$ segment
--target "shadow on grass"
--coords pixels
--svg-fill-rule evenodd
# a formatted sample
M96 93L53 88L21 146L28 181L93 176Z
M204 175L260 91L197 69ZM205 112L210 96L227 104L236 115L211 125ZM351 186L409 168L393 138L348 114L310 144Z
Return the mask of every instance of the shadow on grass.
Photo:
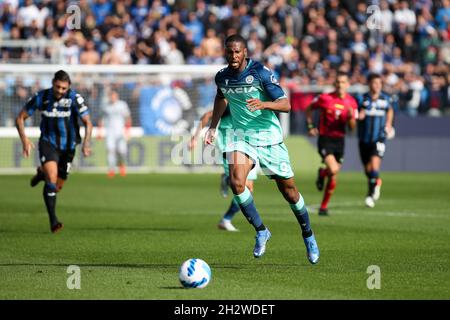
M109 264L103 263L76 263L72 262L62 263L24 263L20 262L16 263L0 263L0 267L46 267L67 267L70 265L75 265L80 267L105 268L125 268L148 269L173 269L178 270L180 266L177 264L141 264L113 263ZM233 269L231 270L253 269L259 265L252 263L237 263L239 264L222 265L210 264L212 268L217 269ZM297 267L311 267L300 263L298 264L272 263L265 263L264 267L276 268Z
M143 227L144 228L134 227L78 227L73 227L69 228L73 230L92 231L134 231L155 232L184 232L191 231L191 229L187 228L181 228L159 227L153 227L149 228Z
M61 233L73 230L82 231L89 231L87 232L94 231L107 232L114 231L114 232L118 231L122 231L122 232L126 231L153 232L188 232L193 230L188 228L176 228L162 227L160 228L156 227L150 228L128 227L84 227L72 226L66 227L65 225L65 229ZM6 229L0 229L0 233L11 233L34 234L51 234L50 231L33 231L17 229L12 229L10 230Z

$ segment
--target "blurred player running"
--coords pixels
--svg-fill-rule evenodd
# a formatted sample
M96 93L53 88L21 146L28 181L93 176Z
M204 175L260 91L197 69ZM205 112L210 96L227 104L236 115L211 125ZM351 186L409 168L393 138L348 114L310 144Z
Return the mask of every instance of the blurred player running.
M218 136L216 139L216 145L221 155L223 154L227 145L231 142L232 136L232 122L229 107L227 107L220 120L220 123L218 127ZM235 199L233 197L229 208L220 221L218 225L219 229L230 231L239 231L232 225L231 221L240 208ZM213 113L211 110L201 116L200 122L194 134L191 138L189 145L189 149L191 150L196 147L198 137L203 127L205 127L212 117ZM228 160L224 156L223 161L224 172L221 176L221 192L224 197L228 197L228 188L230 184ZM257 179L256 168L255 166L250 172L247 178L246 185L252 194L253 192L254 185L253 181Z
M318 142L318 151L326 168L321 167L318 171L318 176L316 181L316 185L319 191L323 190L325 178L328 177L328 181L325 190L319 211L319 215L328 215L328 204L332 194L335 190L337 182L336 177L341 168L344 156L345 140L345 135L347 126L352 130L356 127L357 109L357 104L355 100L347 91L349 84L349 80L346 73L338 72L335 82L335 91L331 93L322 94L315 98L311 104L306 110L306 117L308 128L308 133L311 137L319 135ZM313 120L312 113L314 109L320 110L320 121L318 130L314 125Z
M264 224L256 207L251 192L245 184L248 174L258 161L264 173L276 180L279 190L290 205L300 225L307 252L307 258L313 265L319 261L319 250L310 224L309 217L304 201L295 184L287 149L283 142L281 124L273 111L286 112L290 110L289 101L271 71L260 63L247 58L247 47L245 39L239 35L235 34L228 37L225 42L225 54L228 66L217 73L215 80L218 88L214 103L213 115L210 127L205 136L205 144L214 144L217 126L228 105L230 109L234 133L233 142L226 146L226 153L229 161L231 187L235 198L244 215L254 228L256 232L256 241L253 252L255 259L260 257L266 252L266 243L271 237L271 232Z
M52 88L39 91L30 99L16 118L16 126L22 142L24 158L29 156L34 145L28 138L25 133L24 123L36 110L40 111L42 116L40 125L41 135L39 141L39 153L41 164L31 182L32 187L36 186L39 182L45 180L43 195L49 217L51 230L54 234L63 228L63 224L56 217L56 195L61 189L68 176L75 153L76 145L81 142L78 120L79 117L85 125L85 135L82 146L83 156L89 156L91 151L90 146L92 127L89 114L89 110L81 96L75 90L70 89L71 81L69 76L65 71L61 70L55 73L52 83Z
M392 105L392 100L390 96L382 92L382 83L381 76L377 74L372 74L368 76L369 92L365 93L359 103L359 110L358 133L360 157L364 167L365 173L368 179L368 192L364 203L369 207L374 207L376 202L380 196L380 191L382 182L379 175L382 159L385 153L386 148L385 141L387 137L392 137L394 133L393 124L394 111Z

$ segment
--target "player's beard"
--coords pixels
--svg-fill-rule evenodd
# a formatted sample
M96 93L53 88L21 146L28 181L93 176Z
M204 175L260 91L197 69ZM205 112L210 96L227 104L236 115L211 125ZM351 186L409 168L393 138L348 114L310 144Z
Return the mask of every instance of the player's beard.
M60 94L57 92L53 91L53 96L54 96L56 100L58 100L62 98L64 94Z
M243 62L237 61L232 61L230 64L231 68L237 70L239 69L242 63Z

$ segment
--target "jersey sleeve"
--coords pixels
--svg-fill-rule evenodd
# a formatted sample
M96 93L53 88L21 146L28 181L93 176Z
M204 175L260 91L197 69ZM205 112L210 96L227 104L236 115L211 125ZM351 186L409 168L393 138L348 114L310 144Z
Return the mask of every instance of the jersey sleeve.
M222 70L218 72L215 77L215 82L217 87L217 91L216 96L221 99L225 99L225 97L221 90L220 89L219 85L219 81L221 74L224 71Z
M77 93L75 93L75 98L74 102L75 110L79 117L81 118L89 114L89 109L85 102L84 98L79 94Z
M312 109L315 109L322 108L326 107L326 102L327 104L326 97L324 94L320 94L313 99L311 103Z
M272 100L273 101L283 98L287 98L287 97L284 91L281 87L278 81L272 71L266 67L264 67L259 70L259 73L261 80L262 85L265 90L269 96Z
M40 93L36 93L35 95L28 100L23 109L26 111L29 116L30 116L35 112L38 107L39 94Z

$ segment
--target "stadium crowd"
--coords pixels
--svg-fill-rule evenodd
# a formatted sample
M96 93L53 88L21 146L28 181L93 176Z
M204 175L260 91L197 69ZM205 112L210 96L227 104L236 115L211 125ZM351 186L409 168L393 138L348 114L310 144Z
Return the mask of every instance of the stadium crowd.
M386 91L396 97L396 109L412 116L419 114L438 116L450 113L450 0L417 0L413 1L393 0L354 1L346 0L278 0L232 1L119 0L114 2L103 0L83 0L75 2L81 13L80 28L70 28L68 9L70 1L28 0L5 0L0 3L0 36L3 42L0 53L0 63L26 63L49 62L58 46L50 45L40 47L14 46L10 40L48 40L61 42L60 63L77 64L224 64L222 42L227 35L238 32L247 39L250 57L260 61L274 69L284 85L301 99L292 107L303 110L311 96L301 92L304 87L331 85L338 69L350 73L352 84L367 84L366 77L370 72L382 73Z

